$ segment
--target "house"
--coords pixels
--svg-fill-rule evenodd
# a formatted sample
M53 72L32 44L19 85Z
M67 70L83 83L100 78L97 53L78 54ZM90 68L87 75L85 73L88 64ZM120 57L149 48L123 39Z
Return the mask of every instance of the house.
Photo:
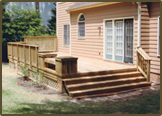
M10 67L17 70L18 73L22 62L22 64L27 64L28 68L28 77L34 80L36 76L32 76L33 71L34 72L43 74L43 83L50 86L59 91L66 91L71 96L75 98L79 98L95 96L100 96L130 91L148 87L151 87L151 81L159 81L160 77L160 2L57 2L57 36L41 36L25 37L24 42L8 42L8 54Z
M94 59L102 60L106 62L111 62L131 64L137 65L137 47L141 47L151 58L150 73L151 71L151 81L159 81L160 77L160 2L57 2L57 30L58 48L58 52L68 53L70 55L80 57L84 57Z

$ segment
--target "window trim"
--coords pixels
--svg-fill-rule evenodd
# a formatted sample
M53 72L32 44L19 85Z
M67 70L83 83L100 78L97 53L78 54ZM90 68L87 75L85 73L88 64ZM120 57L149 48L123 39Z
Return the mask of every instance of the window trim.
M69 38L69 45L65 45L64 32L64 26L67 25L68 26L69 25L69 32L70 30L70 24L65 24L63 26L63 46L66 47L70 47L70 37ZM69 35L70 36L70 32ZM68 29L68 28L67 27L67 29ZM68 31L67 30L67 32L68 32ZM68 34L67 33L67 35L68 35Z
M157 56L160 57L160 50L159 52L160 48L160 41L159 43L160 37L159 39L160 33L160 24L159 26L160 20L160 15L158 18L158 29L157 42Z
M82 39L82 40L86 38L86 22L85 24L86 19L84 14L82 13L81 12L78 16L77 21L77 39ZM80 37L79 34L79 23L83 23L84 22L85 28L85 36L84 37ZM79 19L81 15L84 15L85 21L80 21L79 20Z

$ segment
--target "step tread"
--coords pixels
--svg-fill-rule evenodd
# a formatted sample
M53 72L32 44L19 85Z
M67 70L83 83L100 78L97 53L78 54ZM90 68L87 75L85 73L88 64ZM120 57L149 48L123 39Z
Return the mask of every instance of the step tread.
M151 83L147 82L139 82L137 83L126 84L122 85L114 86L99 88L96 88L83 90L77 91L79 90L75 91L69 91L70 94L80 93L93 91L97 90L101 90L108 89L117 88L129 86L136 85L149 84Z
M67 88L73 87L77 87L87 85L85 86L90 85L97 84L108 83L120 81L124 81L131 80L142 79L146 77L139 76L139 77L126 78L113 80L102 81L94 82L89 82L85 83L75 84L67 85Z
M131 72L119 73L113 74L99 75L93 76L89 76L79 77L75 78L63 79L63 81L71 81L76 80L85 79L96 78L105 77L109 76L109 77L113 76L122 75L131 74L129 75L134 74L139 74L143 75L141 73L137 71L135 71Z

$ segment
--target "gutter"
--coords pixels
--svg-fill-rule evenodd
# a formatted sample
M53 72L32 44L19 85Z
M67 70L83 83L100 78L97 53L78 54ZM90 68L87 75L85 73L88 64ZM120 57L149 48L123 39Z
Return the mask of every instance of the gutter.
M136 47L140 47L141 45L141 2L137 2L138 6L138 46Z

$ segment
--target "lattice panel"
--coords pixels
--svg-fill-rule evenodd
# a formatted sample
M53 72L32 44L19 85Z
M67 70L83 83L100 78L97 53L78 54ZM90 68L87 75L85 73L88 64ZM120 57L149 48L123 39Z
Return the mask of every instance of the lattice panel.
M52 87L53 87L53 88L58 90L59 89L59 85L58 81L49 79L45 77L43 81L44 83Z
M46 77L43 78L43 83L48 85L53 88L57 90L59 90L59 81L53 80ZM29 71L29 77L34 80L36 80L36 78L40 79L40 77L36 77L36 76L32 74L32 71Z

